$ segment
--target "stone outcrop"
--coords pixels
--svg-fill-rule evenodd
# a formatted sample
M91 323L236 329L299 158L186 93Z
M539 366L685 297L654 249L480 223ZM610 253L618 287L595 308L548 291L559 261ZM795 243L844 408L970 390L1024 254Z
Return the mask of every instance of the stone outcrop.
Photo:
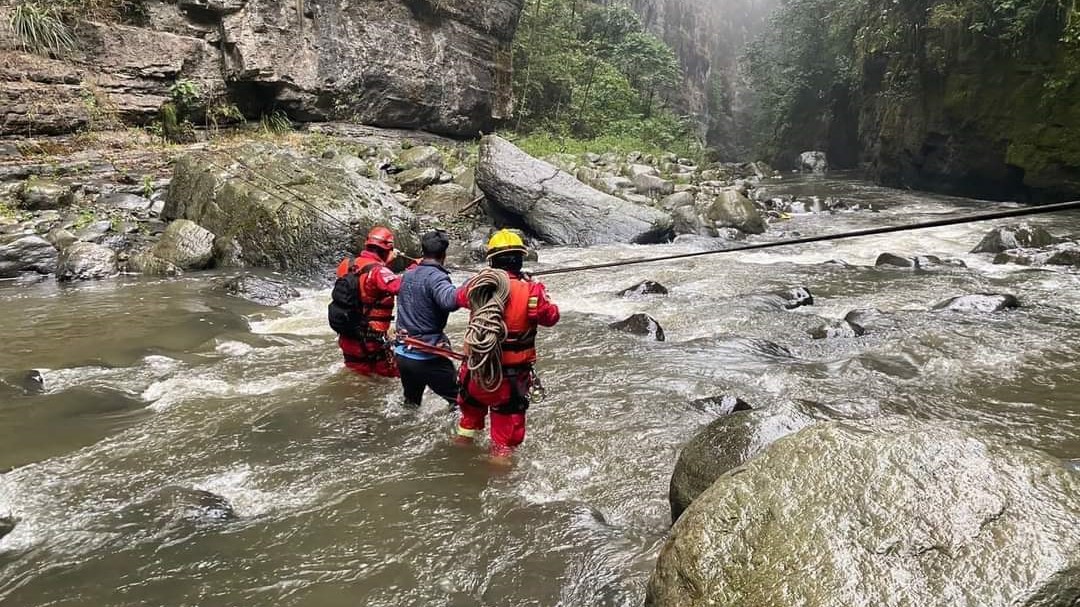
M806 607L889 605L1015 607L1071 607L1080 601L1080 477L1053 457L959 425L891 418L870 421L818 423L780 440L733 472L722 475L683 512L661 552L644 601L650 607L704 607L708 605L800 605Z
M259 305L268 306L279 306L293 299L300 297L300 292L283 282L248 274L244 274L224 281L217 287L229 296L243 299Z
M281 109L297 120L347 119L384 126L421 128L466 137L492 128L494 120L510 115L510 47L524 0L385 0L280 2L273 0L230 0L223 2L145 0L140 3L145 14L138 27L126 24L81 23L77 50L65 61L46 59L19 52L4 52L0 58L0 103L4 116L0 133L65 133L113 119L142 124L154 119L177 78L198 82L206 100L223 99L235 103L250 118ZM6 49L15 48L10 36L1 42Z
M57 279L61 281L92 280L108 278L118 273L117 254L113 249L102 245L85 242L76 242L65 249L59 258L56 274Z
M544 241L551 244L584 246L617 242L645 244L667 241L673 236L671 216L657 209L635 204L589 187L570 174L546 162L534 158L499 136L486 136L482 141L476 174L477 184L485 194L493 210L511 223L525 226Z
M398 248L415 255L418 251L413 214L398 202L385 184L361 176L334 163L328 163L289 149L266 145L250 145L229 152L230 156L209 152L193 152L177 160L163 217L170 219L189 219L231 246L216 248L220 251L230 250L245 265L285 270L316 271L355 253L356 237L365 234L374 225L385 225L396 232Z
M992 253L997 254L1013 249L1046 247L1061 242L1061 240L1040 227L1025 223L999 227L990 230L970 253Z
M59 255L57 249L45 239L40 236L29 234L0 235L0 278L14 278L25 272L35 272L41 274L48 274L55 271Z

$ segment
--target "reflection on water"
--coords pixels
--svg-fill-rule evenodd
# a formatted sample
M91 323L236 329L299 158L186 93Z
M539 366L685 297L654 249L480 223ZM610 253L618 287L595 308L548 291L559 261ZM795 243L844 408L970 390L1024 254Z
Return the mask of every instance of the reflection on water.
M1079 275L992 265L987 257L966 254L990 226L968 226L552 277L548 286L564 310L564 322L540 337L541 368L550 399L530 410L529 435L513 470L499 472L486 465L483 447L458 449L448 441L454 419L435 398L416 413L400 407L395 383L346 374L324 320L326 291L308 290L303 298L271 312L215 293L207 276L173 281L125 280L73 286L0 287L0 331L6 342L0 360L0 471L0 512L20 519L13 533L0 540L0 604L7 605L538 605L637 605L668 524L668 478L680 445L712 416L689 400L731 392L758 406L812 402L831 415L858 416L889 412L924 418L964 420L1064 458L1080 457ZM881 213L801 214L765 235L810 234L913 221L972 207L974 203L837 181L783 183L777 189L873 201ZM895 312L895 326L857 339L810 340L808 330L858 307ZM986 316L927 311L938 300L970 292L1011 292L1024 304L1017 312ZM689 250L698 244L544 251L542 268ZM916 273L867 267L884 250L903 255L927 253L963 259L970 268ZM649 313L664 326L669 341L655 344L605 329L607 323L635 312ZM786 312L745 296L794 286L808 286L817 300L814 306ZM668 286L669 296L620 301L613 293L647 278ZM19 380L27 369L43 369L46 393L25 395ZM1059 233L1080 234L1076 215L1033 219ZM229 513L203 505L200 490L226 498ZM464 319L457 315L450 331L460 333ZM821 265L836 258L855 266Z

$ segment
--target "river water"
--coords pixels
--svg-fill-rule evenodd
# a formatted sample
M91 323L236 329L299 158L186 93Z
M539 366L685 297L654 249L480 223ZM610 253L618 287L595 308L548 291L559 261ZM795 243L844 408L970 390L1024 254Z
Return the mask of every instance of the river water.
M981 224L558 276L547 281L564 321L540 337L541 370L550 397L530 410L529 434L512 469L491 468L482 447L460 449L449 442L455 419L432 397L418 413L401 408L395 383L362 379L344 371L323 316L329 292L314 288L281 309L268 311L212 292L213 275L191 275L180 280L127 279L71 286L0 286L0 372L14 384L24 369L43 369L46 393L26 396L14 385L0 385L0 509L20 521L0 543L0 605L7 606L504 606L637 606L669 524L667 486L680 445L717 413L690 400L730 392L761 408L813 402L841 417L891 413L931 419L962 420L1063 458L1080 457L1080 274L991 265L989 256L967 254L992 224ZM775 192L813 193L872 203L881 211L796 216L771 228L765 239L927 220L1001 206L886 189L851 180L793 180L769 186ZM855 339L811 340L807 330L854 308L898 311L899 328ZM692 242L650 247L620 246L543 251L539 268L695 250L707 244ZM976 292L1014 292L1024 305L1017 311L988 315L926 311L945 297ZM881 251L960 258L970 267L920 272L868 268ZM605 325L635 312L651 313L667 330L663 344L611 331ZM811 288L817 305L788 312L745 296L794 286ZM658 280L672 290L668 297L621 301L613 293L644 279ZM1059 214L1031 220L1059 234L1080 235L1080 216ZM231 515L198 491L221 495L235 512ZM460 336L465 318L453 318L450 334Z

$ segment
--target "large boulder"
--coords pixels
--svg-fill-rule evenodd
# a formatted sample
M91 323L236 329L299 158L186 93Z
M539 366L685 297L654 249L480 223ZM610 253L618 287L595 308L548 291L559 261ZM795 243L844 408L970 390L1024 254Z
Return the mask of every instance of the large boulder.
M763 451L776 440L814 423L814 418L793 408L778 410L759 409L755 410L734 410L731 414L720 417L699 431L682 449L671 478L669 493L672 521L677 521L688 506L723 474L743 464Z
M407 193L414 194L427 187L438 182L441 175L441 170L433 167L418 167L403 171L394 176L395 182Z
M978 244L972 249L970 253L1001 253L1008 250L1022 248L1033 248L1044 247L1058 243L1060 240L1042 228L1025 223L998 227L988 232Z
M192 221L184 219L178 219L169 224L153 249L153 255L183 270L204 269L213 263L215 235L209 231Z
M828 163L826 153L819 151L807 151L800 154L798 160L798 167L800 171L821 175L825 174L828 168Z
M118 271L116 252L107 246L85 242L76 242L65 249L60 256L56 273L57 279L61 281L92 280L107 278L116 275Z
M704 215L716 228L731 227L749 234L762 234L766 228L763 218L751 200L733 188L726 188L706 207Z
M402 151L398 158L398 165L405 169L428 168L442 169L444 161L441 152L433 146L417 146Z
M0 235L0 278L13 278L24 272L36 272L42 274L49 274L56 270L59 254L56 248L45 239L37 235L23 234Z
M226 241L237 243L243 262L250 266L310 271L331 265L353 252L357 238L376 225L384 225L396 231L398 248L415 254L418 249L413 214L397 201L386 185L361 176L334 163L326 163L289 149L263 144L254 144L230 151L228 156L210 151L191 152L177 160L163 216L172 219L189 219Z
M477 183L497 213L526 226L543 240L551 244L586 246L611 242L654 243L669 240L672 236L672 218L662 211L634 204L594 189L580 182L576 178L548 163L535 159L504 139L491 135L482 139L477 170Z
M1055 244L1042 248L1026 248L1007 250L996 255L993 261L994 264L1004 264L1011 263L1028 266L1038 266L1051 265L1080 267L1080 243L1074 242L1064 242Z
M674 526L649 583L645 604L652 607L691 607L753 605L820 607L888 605L1011 607L1072 607L1080 603L1080 478L1051 456L957 425L890 418L856 423L829 422L813 425L779 441L734 472L723 475L693 502Z

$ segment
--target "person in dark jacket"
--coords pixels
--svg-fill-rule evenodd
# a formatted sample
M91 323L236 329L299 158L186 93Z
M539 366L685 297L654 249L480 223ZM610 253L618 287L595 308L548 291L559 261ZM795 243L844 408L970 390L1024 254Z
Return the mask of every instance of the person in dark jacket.
M431 345L450 349L450 340L444 331L451 312L459 309L456 292L448 271L444 266L449 240L444 232L438 230L423 234L421 241L423 259L420 264L406 273L402 279L397 301L398 307L397 327L398 332ZM452 362L447 358L398 344L395 350L406 406L419 406L425 389L429 387L454 407L459 391L456 371Z

